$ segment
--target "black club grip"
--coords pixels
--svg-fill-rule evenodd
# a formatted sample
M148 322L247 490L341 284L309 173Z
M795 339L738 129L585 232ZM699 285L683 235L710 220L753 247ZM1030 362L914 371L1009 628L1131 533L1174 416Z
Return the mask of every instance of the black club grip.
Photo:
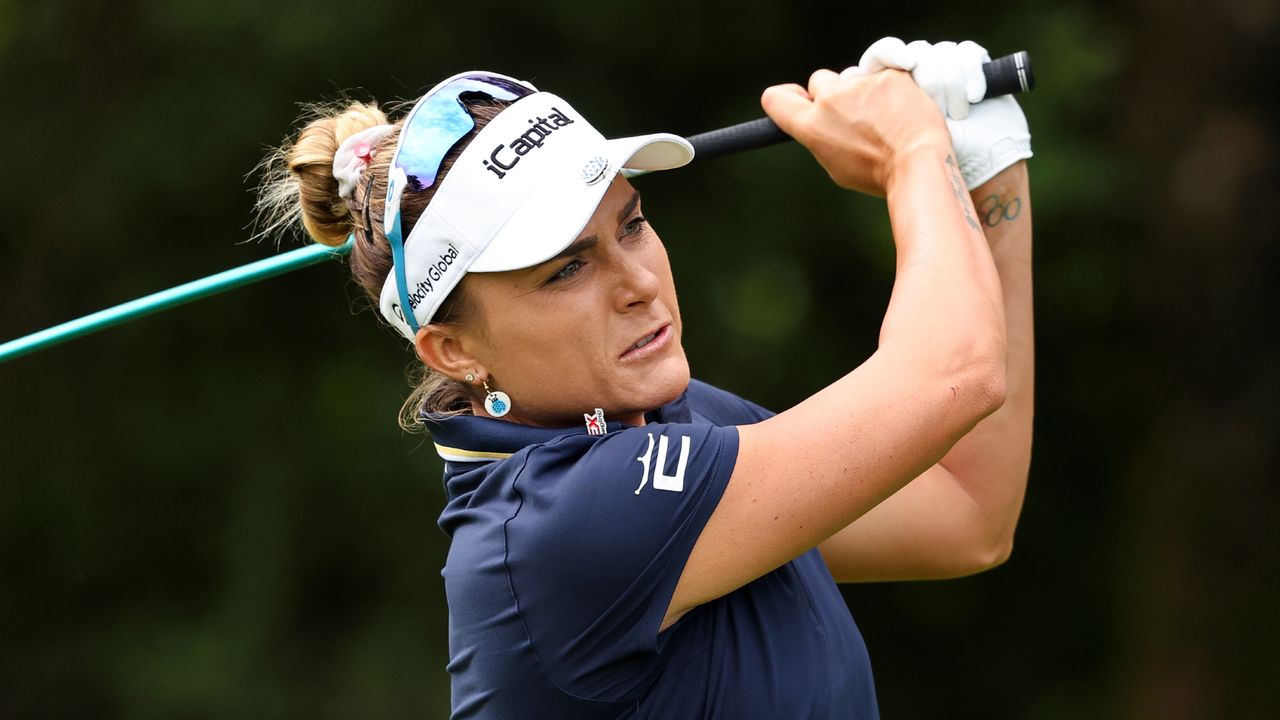
M1031 91L1035 86L1035 79L1029 55L1023 50L993 60L983 65L983 71L988 86L984 98L994 97Z
M790 139L770 118L761 118L691 136L686 139L694 146L696 160L706 160L730 154L778 144ZM987 82L986 98L1031 91L1036 86L1030 58L1024 50L984 63L983 69Z

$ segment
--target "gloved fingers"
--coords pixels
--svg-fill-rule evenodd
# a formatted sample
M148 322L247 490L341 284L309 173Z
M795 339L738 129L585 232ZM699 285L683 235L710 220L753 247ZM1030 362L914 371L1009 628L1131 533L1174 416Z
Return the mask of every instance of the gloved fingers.
M979 62L983 63L990 62L991 58L986 48L974 41L970 40L965 40L957 43L957 48L964 53L976 56Z
M926 57L932 46L928 41L920 40L910 42L906 46L906 51L909 56L913 58L917 65L922 58Z
M962 60L954 42L937 43L936 48L942 76L942 91L945 101L945 112L947 116L961 121L968 117L970 108L966 95L966 78Z
M957 45L957 52L960 57L964 76L964 93L967 101L972 104L980 102L984 99L986 92L986 80L982 65L990 61L990 56L986 49L974 42L966 40Z
M857 65L867 73L871 73L888 68L911 71L916 67L916 56L907 50L907 45L897 37L885 37L872 43L863 54Z
M916 83L937 105L945 117L948 116L948 110L946 90L945 86L947 81L945 70L946 59L941 53L938 45L925 47L912 74Z

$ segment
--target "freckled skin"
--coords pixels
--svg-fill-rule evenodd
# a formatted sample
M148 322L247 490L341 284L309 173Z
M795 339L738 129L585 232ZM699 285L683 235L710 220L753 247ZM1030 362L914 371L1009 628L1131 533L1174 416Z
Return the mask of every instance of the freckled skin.
M511 395L513 408L506 420L537 426L565 426L583 423L583 414L602 407L607 419L643 425L643 413L676 399L688 385L690 372L681 342L682 325L669 260L660 238L641 216L639 205L619 219L636 195L633 187L622 177L615 179L579 239L596 236L596 244L570 257L562 257L528 269L498 273L471 273L464 279L475 313L455 335L463 348L473 356L494 387ZM668 323L671 336L656 354L641 358L621 357L635 342Z

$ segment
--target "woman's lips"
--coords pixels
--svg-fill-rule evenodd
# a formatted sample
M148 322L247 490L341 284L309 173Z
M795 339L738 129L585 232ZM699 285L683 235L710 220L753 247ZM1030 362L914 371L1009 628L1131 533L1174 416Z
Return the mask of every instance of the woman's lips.
M673 334L671 324L666 324L653 332L643 337L627 349L619 358L625 360L640 360L661 352L669 345Z

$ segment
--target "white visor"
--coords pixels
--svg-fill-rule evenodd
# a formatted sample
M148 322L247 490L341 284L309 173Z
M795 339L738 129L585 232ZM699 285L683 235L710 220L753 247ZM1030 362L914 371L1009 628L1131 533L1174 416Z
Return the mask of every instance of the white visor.
M573 242L587 225L612 181L622 168L646 171L673 169L693 160L694 148L682 137L665 133L607 140L562 98L550 93L538 92L512 103L475 135L457 159L404 243L406 290L418 327L429 324L444 300L467 272L500 272L530 267L547 261ZM402 316L394 268L384 283L380 296L380 314L406 338L414 340L414 332ZM391 179L394 187L404 188L404 177Z

